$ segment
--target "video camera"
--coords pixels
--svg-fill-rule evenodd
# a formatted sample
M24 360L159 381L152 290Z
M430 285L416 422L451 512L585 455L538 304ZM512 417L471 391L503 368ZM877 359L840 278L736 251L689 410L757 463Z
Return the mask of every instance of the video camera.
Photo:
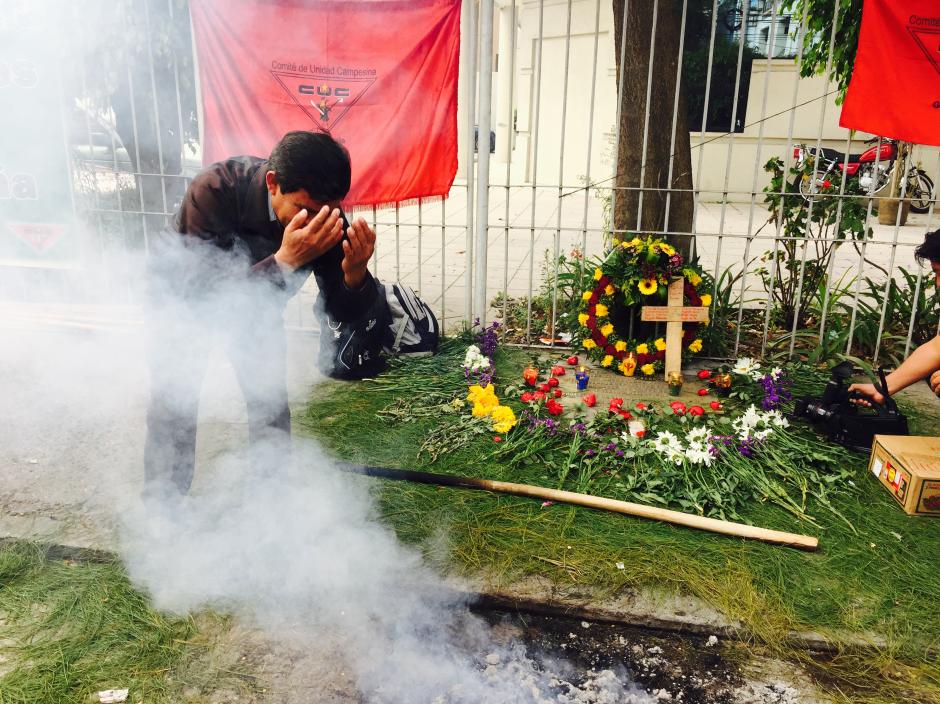
M874 435L908 435L907 418L898 410L897 405L887 392L887 385L883 369L878 369L879 381L875 386L885 399L883 405L867 399L871 408L860 407L850 401L854 399L866 398L856 392L849 393L846 384L853 374L852 362L845 361L834 367L821 397L804 397L795 403L793 417L802 418L820 426L831 441L853 449L866 452L871 449Z

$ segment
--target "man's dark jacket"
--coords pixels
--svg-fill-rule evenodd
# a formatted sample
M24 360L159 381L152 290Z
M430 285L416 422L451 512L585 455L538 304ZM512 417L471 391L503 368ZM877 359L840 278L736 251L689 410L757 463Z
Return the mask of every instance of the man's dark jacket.
M285 277L273 255L279 249L285 229L273 214L265 179L269 162L256 157L240 156L213 164L197 175L188 188L175 220L175 228L180 234L196 236L226 251L236 250L247 257L251 266L249 276L266 280L282 292L284 301L296 292L310 273L314 274L332 318L338 321L348 321L360 317L373 303L377 291L370 273L357 291L350 290L345 284L341 263L344 256L341 242L317 259ZM349 224L343 215L344 229Z

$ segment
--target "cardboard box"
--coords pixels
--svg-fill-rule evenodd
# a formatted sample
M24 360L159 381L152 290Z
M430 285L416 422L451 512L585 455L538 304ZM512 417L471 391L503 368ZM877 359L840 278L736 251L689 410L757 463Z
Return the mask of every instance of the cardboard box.
M869 469L908 514L940 516L940 437L875 435Z

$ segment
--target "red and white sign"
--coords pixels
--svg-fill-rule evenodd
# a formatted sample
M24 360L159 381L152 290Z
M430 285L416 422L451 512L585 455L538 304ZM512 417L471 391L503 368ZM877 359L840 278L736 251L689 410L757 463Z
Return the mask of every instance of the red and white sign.
M327 130L348 148L352 164L352 186L345 205L394 203L422 197L447 196L457 169L456 105L459 46L460 0L190 0L204 110L204 157L206 164L237 155L267 156L277 141L289 130Z
M38 254L42 254L51 248L67 230L66 226L60 224L44 223L21 223L7 222L6 227Z
M859 44L851 80L840 117L840 126L918 144L940 145L940 4L935 0L864 0Z

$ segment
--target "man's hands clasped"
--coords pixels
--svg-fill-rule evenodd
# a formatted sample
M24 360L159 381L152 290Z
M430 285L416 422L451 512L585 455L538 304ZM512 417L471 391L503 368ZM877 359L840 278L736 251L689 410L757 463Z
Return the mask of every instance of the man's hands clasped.
M291 269L297 269L320 257L335 246L343 237L341 210L324 206L311 219L306 209L300 210L286 227L280 248L274 256L278 263ZM353 290L361 286L366 274L368 262L374 251L375 233L362 217L355 220L346 231L348 239L342 246L344 257L342 263L345 284Z

